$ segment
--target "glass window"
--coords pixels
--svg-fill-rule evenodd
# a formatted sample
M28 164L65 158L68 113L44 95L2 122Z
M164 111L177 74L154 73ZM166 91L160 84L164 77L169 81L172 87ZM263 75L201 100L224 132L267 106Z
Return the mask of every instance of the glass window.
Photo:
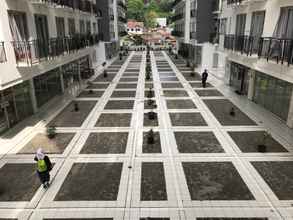
M293 85L289 83L279 79L270 76L259 72L257 72L255 80L254 93L253 101L261 105L268 110L272 112L284 120L287 120L291 97L292 93Z
M68 23L69 33L67 33L71 36L74 35L76 31L75 26L75 22L74 18L68 18Z
M61 93L61 86L60 73L58 68L57 68L34 78L35 93L36 95L37 102L37 106L39 107L43 105L55 96Z

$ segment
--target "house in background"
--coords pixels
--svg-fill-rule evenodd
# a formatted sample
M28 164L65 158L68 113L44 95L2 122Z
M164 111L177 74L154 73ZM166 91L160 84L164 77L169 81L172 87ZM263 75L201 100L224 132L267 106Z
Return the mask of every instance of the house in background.
M144 31L144 23L142 22L138 22L134 20L129 20L127 23L127 30L128 34L137 35L142 35Z

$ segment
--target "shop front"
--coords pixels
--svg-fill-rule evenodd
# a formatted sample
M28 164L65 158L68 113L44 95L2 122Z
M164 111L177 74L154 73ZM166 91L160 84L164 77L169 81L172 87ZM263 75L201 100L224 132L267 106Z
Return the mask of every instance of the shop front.
M234 88L235 88L235 92L240 95L247 95L248 93L249 78L248 75L249 68L240 64L232 62L231 61L230 72L230 76L229 85Z
M293 84L276 78L260 72L256 72L255 80L254 91L253 101L258 104L262 106L276 115L285 121L287 121L290 105L291 95L292 97Z
M28 81L22 83L2 91L1 90L0 117L0 133L1 133L12 127L20 121L33 114L33 110L30 91L30 86L28 82Z
M35 92L37 103L38 108L45 104L47 102L54 97L62 93L61 84L61 80L59 68L55 69L38 76L34 77L34 82Z

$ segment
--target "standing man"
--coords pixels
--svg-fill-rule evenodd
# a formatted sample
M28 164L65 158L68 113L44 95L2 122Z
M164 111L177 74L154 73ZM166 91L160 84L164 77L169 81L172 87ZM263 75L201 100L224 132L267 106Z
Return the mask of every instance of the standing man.
M206 82L208 77L208 73L206 69L205 69L203 73L202 74L202 85L204 89L206 86Z

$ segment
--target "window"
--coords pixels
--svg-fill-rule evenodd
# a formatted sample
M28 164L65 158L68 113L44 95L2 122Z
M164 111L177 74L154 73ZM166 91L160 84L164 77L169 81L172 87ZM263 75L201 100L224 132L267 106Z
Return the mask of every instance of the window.
M68 22L69 34L70 36L74 35L76 31L75 28L75 22L74 18L68 18Z
M220 24L220 28L219 33L224 35L227 34L227 18L223 18L222 20L221 18Z
M283 7L285 8L281 8L280 14L273 36L277 38L287 38L292 39L293 37L293 7Z
M9 24L12 36L14 41L24 41L28 39L28 31L27 24L26 15L24 12L12 11L8 11L9 20Z
M64 18L60 17L56 17L55 22L56 20L56 25L57 37L64 37L65 35L65 31Z
M245 30L246 18L246 14L238 14L236 18L236 30L235 34L239 36L241 36L245 34Z
M92 22L88 21L86 23L86 33L91 33L91 23Z
M80 20L80 34L84 34L85 32L85 24L84 20Z

